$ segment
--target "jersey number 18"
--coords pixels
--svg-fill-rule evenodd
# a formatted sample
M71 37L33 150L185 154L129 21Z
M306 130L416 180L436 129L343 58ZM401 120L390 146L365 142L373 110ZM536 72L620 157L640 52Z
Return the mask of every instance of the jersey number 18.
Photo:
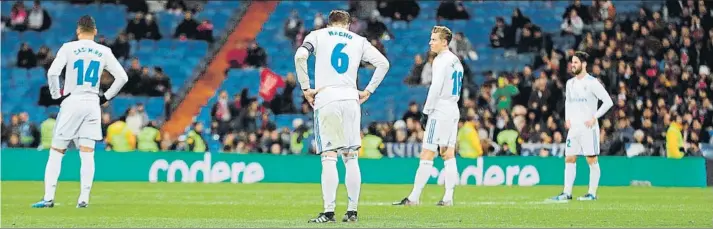
M85 71L84 60L78 60L74 62L74 69L76 69L78 74L77 77L77 85L80 86L86 83L91 83L92 87L96 86L99 80L99 67L100 63L97 61L91 61Z
M462 86L463 72L455 71L454 71L452 75L453 84L452 95L457 95L460 93Z
M342 51L346 45L346 43L338 43L334 48L331 55L331 64L336 71L337 73L341 74L345 73L348 69L349 61L349 57L346 53L342 52Z

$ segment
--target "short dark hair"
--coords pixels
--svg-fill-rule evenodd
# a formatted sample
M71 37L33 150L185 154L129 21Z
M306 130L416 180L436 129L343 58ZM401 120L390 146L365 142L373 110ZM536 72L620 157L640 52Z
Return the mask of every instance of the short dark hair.
M337 24L343 24L348 25L350 22L351 18L350 14L346 11L342 10L332 10L329 15L328 18L328 22L330 25Z
M92 17L88 15L84 15L78 20L77 25L78 29L82 32L94 32L95 29L96 31L96 25L95 21Z
M589 54L585 52L581 51L577 51L572 57L578 57L579 61L585 63L589 60Z

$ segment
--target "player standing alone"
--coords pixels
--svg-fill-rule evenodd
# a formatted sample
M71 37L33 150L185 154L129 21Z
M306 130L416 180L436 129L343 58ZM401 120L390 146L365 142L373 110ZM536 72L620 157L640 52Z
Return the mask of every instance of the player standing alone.
M361 181L361 175L357 159L358 151L361 146L360 127L361 115L360 104L367 100L381 82L389 68L389 62L367 39L349 31L350 19L349 13L340 10L330 11L328 27L314 31L305 37L303 44L298 49L295 55L295 62L297 75L306 100L314 107L314 123L317 145L317 153L321 155L322 168L321 181L324 205L324 212L308 222L321 223L334 222L335 199L339 180L336 164L338 155L341 155L346 168L345 183L347 189L349 204L343 221L357 221L357 210ZM364 91L359 91L356 84L357 72L362 59L377 67L369 84ZM311 89L307 68L307 60L310 54L316 55L315 86L317 90Z
M60 48L48 72L48 84L52 98L61 100L60 109L53 135L52 143L46 167L44 180L45 190L44 198L31 206L37 208L53 207L57 183L61 169L62 159L71 140L79 148L81 164L80 173L80 192L77 207L84 208L88 207L89 198L94 176L94 149L96 141L102 140L101 117L101 105L116 96L128 80L128 76L109 48L93 42L97 31L94 19L89 16L83 16L78 20L77 35L78 40L66 43ZM99 90L101 74L105 69L115 77L113 84L103 95L99 97ZM63 95L60 94L59 79L62 69L66 67Z
M571 67L574 77L568 80L566 84L565 97L565 116L566 122L565 127L568 128L565 151L565 164L564 187L563 193L550 199L554 200L563 201L572 200L572 190L576 175L576 164L577 156L581 155L585 156L590 168L589 190L587 194L577 199L580 200L597 200L596 193L601 173L598 161L598 156L600 152L599 132L598 118L602 117L613 105L611 98L602 84L594 77L588 74L586 69L587 65L588 54L583 52L577 52L571 58ZM601 99L603 105L597 109L598 103Z
M413 189L410 195L394 205L417 205L422 191L430 176L436 152L440 149L440 154L444 161L445 181L445 195L436 205L443 206L453 206L453 194L458 178L458 173L455 155L455 147L457 136L457 127L460 113L458 103L462 86L463 68L458 57L450 51L448 46L452 38L452 32L447 27L435 26L432 30L429 46L431 51L437 54L433 62L433 75L426 102L423 109L423 117L421 121L425 129L423 145L423 149L420 155L420 164L416 172Z

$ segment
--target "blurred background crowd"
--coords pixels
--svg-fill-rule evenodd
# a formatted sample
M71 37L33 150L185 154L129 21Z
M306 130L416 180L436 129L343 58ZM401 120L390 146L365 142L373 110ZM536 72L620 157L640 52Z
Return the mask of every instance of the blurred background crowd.
M350 30L365 37L391 61L392 68L375 94L363 107L363 158L417 156L424 130L418 121L431 78L433 55L427 52L430 28L437 24L449 26L456 34L449 48L461 58L465 69L458 136L458 153L463 157L513 155L536 156L559 156L567 132L564 128L564 84L571 77L568 60L577 50L589 53L588 72L602 82L616 104L599 122L602 155L642 155L675 158L701 155L701 144L711 144L713 129L713 77L708 66L713 67L713 2L700 0L676 1L486 1L407 1L280 2L260 20L245 21L259 13L247 12L249 2L211 1L102 1L2 2L2 147L48 147L58 108L52 102L47 91L45 73L58 47L73 38L76 12L86 12L96 18L100 34L96 41L108 46L125 65L130 78L120 97L105 107L102 119L105 139L98 147L116 151L218 151L227 153L313 154L312 108L303 101L293 73L292 55L309 31L326 27L326 16L331 9L346 9L353 15ZM364 87L374 69L365 62L360 69L360 88ZM261 23L259 31L239 33L244 23ZM113 79L105 73L101 86L106 89Z

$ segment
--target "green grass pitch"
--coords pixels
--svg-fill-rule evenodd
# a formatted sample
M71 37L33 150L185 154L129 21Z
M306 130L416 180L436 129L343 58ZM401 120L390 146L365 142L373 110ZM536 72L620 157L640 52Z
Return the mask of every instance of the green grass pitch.
M702 227L713 228L713 190L709 188L604 187L600 188L598 201L592 202L547 203L543 200L560 192L562 187L552 186L520 187L491 187L457 186L454 207L442 208L434 206L444 192L441 186L429 185L424 191L420 206L409 207L391 206L391 202L399 200L410 192L412 185L379 185L365 184L362 188L358 223L338 223L323 225L308 224L307 220L315 216L322 209L320 184L208 184L95 182L90 205L87 209L75 209L79 186L78 182L61 182L58 188L56 203L60 204L51 209L33 209L29 206L43 196L43 186L41 182L2 182L2 227L280 227ZM339 187L337 215L341 219L346 207L346 191L343 185ZM586 193L586 186L575 187L575 196Z

